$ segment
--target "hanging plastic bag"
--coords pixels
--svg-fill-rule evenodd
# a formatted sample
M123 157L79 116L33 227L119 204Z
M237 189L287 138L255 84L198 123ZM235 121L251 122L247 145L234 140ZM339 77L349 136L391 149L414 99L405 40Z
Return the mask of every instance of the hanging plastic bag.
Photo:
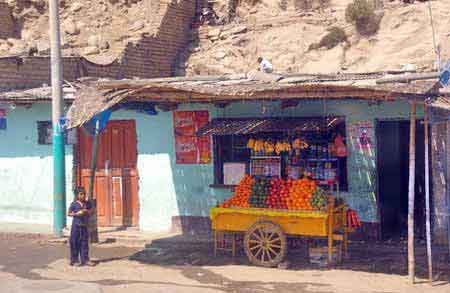
M344 144L342 136L339 133L335 138L334 142L334 146L335 154L337 157L346 157L347 155L347 149L345 144Z

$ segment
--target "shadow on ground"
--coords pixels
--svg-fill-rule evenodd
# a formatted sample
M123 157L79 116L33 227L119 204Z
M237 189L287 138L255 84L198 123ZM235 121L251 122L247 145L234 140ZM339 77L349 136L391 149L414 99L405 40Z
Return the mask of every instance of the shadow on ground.
M194 266L198 267L207 266L242 265L251 265L245 255L242 243L238 243L238 255L233 259L230 253L220 253L214 256L212 243L207 241L189 242L177 241L173 239L161 239L154 242L145 249L131 256L130 259L143 263L165 266ZM407 244L401 240L393 242L354 242L350 244L349 255L342 263L333 267L335 269L349 270L373 273L380 273L407 276ZM296 240L288 246L287 264L288 270L327 270L310 263L308 253L308 240ZM450 278L450 268L448 254L445 248L434 247L433 260L434 273L437 280L448 282ZM419 278L428 278L427 260L425 246L420 243L416 243L416 273Z
M92 247L92 253L98 260L98 266L119 260L127 260L170 268L178 271L187 278L195 280L202 284L201 288L210 288L226 292L291 292L308 293L312 292L329 293L332 289L328 285L315 283L305 283L259 282L248 282L234 281L208 270L203 266L250 265L242 249L242 243L238 248L238 254L234 259L228 254L222 253L214 257L212 243L208 241L195 241L174 237L155 241L145 249L141 249L98 245ZM19 277L29 279L45 279L39 275L32 272L36 269L46 269L52 263L61 259L67 259L68 253L68 245L58 244L50 244L46 241L0 237L0 265L3 271L11 273ZM338 270L348 270L372 273L381 273L405 276L407 272L406 252L406 242L388 242L373 243L353 242L350 246L350 257L334 268ZM288 262L287 269L296 271L307 270L316 270L318 275L322 274L326 269L310 264L307 252L307 242L297 241L294 246L292 242L287 257ZM450 276L448 257L445 250L436 248L434 256L434 271L438 281L435 285L447 284ZM418 244L416 248L416 263L418 277L427 278L426 254L423 245ZM116 285L140 283L145 284L156 284L142 280L102 279L93 282L102 285ZM182 286L174 283L162 285Z

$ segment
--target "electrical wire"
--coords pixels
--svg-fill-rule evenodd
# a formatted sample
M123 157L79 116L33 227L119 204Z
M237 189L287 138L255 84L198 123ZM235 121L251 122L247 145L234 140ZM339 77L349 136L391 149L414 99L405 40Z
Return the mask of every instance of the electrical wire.
M436 55L438 70L440 73L441 69L440 50L437 44L436 39L436 32L434 24L433 16L432 11L431 1L429 0L428 1L428 5L430 18L430 22L432 30L433 42L434 50Z

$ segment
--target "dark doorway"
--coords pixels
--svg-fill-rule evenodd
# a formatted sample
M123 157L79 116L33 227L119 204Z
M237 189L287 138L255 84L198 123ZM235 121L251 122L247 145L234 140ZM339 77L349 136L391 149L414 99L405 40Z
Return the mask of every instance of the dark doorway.
M409 121L379 121L377 125L377 146L378 154L377 158L378 176L378 187L379 205L381 221L381 235L383 239L396 239L407 236L408 193L410 124ZM415 215L415 228L416 236L420 238L424 237L425 225L425 220L424 161L424 129L422 121L418 121L416 127L416 152Z

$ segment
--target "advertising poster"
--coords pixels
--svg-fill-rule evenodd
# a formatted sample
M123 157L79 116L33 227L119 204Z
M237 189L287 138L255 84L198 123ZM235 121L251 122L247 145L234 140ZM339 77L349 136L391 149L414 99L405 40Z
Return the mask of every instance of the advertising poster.
M202 127L209 122L209 115L208 111L178 111L173 113L175 142L176 162L178 164L207 164L211 162L211 136L196 137L196 132Z
M355 145L359 150L369 150L371 149L373 144L371 136L373 132L373 123L370 121L365 121L363 122L355 123L352 127L351 131L351 135Z
M6 130L7 128L7 127L6 110L4 109L0 109L0 130Z

